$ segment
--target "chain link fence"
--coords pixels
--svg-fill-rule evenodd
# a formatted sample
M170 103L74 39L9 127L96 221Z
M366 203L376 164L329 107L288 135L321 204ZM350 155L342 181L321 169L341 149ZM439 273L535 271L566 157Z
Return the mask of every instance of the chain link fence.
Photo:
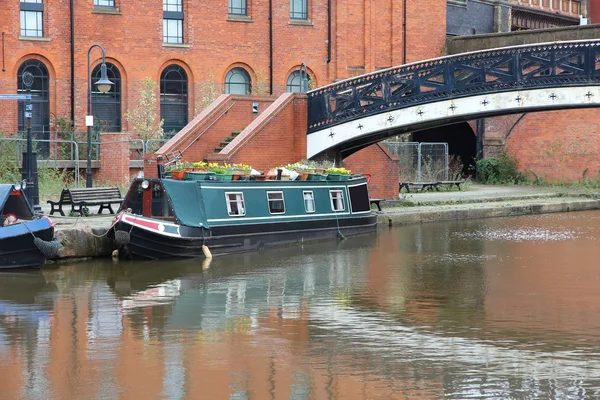
M448 143L431 143L384 141L382 142L391 153L399 157L400 177L400 182L430 182L448 180L449 174L449 164Z

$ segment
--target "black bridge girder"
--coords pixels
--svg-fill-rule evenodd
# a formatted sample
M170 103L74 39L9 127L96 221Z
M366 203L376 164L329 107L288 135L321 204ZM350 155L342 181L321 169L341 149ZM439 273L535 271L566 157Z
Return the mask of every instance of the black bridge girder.
M467 53L389 68L329 85L309 92L308 111L308 134L367 116L427 103L485 94L490 94L509 91L556 87L594 85L600 85L600 40L585 40L501 48L472 53Z

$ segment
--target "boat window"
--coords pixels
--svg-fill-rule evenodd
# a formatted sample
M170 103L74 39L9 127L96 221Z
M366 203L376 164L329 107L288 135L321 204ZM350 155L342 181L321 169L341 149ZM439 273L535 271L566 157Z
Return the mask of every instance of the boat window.
M304 191L303 194L305 209L306 213L313 213L315 212L315 208L314 195L312 191Z
M129 191L123 204L120 209L123 210L130 208L132 213L140 215L142 214L143 189L141 185L141 179L133 183Z
M154 182L152 185L152 210L151 215L157 217L173 217L173 211L170 206L167 199L166 193L163 188L160 182Z
M337 212L345 210L344 199L342 190L330 190L330 194L331 204L332 210Z
M239 192L225 192L227 204L227 208L229 216L243 216L246 214L243 193Z
M283 192L278 192L267 192L267 196L269 209L270 214L285 214L285 208Z

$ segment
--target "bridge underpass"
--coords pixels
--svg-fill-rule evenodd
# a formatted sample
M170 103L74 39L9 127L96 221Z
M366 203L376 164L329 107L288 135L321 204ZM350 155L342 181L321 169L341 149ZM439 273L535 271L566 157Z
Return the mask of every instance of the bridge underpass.
M539 111L592 107L600 107L600 40L584 40L519 46L467 53L390 68L336 83L309 92L307 156L312 158L333 152L344 158L365 147L389 137L408 132L416 132L413 138L436 136L436 140L451 142L450 135L459 133L464 137L455 144L472 147L464 132L464 123L482 118ZM466 159L473 150L463 152Z
M477 154L477 145L475 132L469 124L465 122L417 131L412 133L411 141L416 142L423 142L438 143L443 142L448 143L448 149L450 157L459 157L464 167L463 174L467 175L471 172L476 160Z

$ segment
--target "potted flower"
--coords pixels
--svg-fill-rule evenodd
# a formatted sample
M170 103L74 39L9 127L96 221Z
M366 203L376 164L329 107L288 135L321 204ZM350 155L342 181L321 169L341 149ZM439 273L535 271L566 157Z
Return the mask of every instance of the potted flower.
M169 172L171 176L172 179L179 180L183 180L185 176L186 172L187 165L182 162L178 162L176 163L165 167L165 172Z
M330 180L348 180L350 177L352 173L351 171L342 167L331 167L324 170L327 174L327 179Z
M187 171L185 178L187 180L206 180L215 179L215 172L208 172L208 163L202 161L198 161L200 162L195 162L191 164L191 170Z
M207 170L207 166L208 166L207 162L203 161L200 161L192 163L192 167L195 173L196 172L206 172Z
M207 167L209 172L212 172L216 174L217 181L218 180L231 180L232 176L231 172L229 170L229 165L227 164L210 163L209 162Z
M232 175L232 179L235 180L239 180L241 177L250 175L251 169L252 169L250 165L240 163L237 163L229 165L229 170Z
M305 164L300 162L296 162L296 163L286 165L285 167L288 171L289 170L293 171L299 174L297 180L307 180L310 172L315 170Z

